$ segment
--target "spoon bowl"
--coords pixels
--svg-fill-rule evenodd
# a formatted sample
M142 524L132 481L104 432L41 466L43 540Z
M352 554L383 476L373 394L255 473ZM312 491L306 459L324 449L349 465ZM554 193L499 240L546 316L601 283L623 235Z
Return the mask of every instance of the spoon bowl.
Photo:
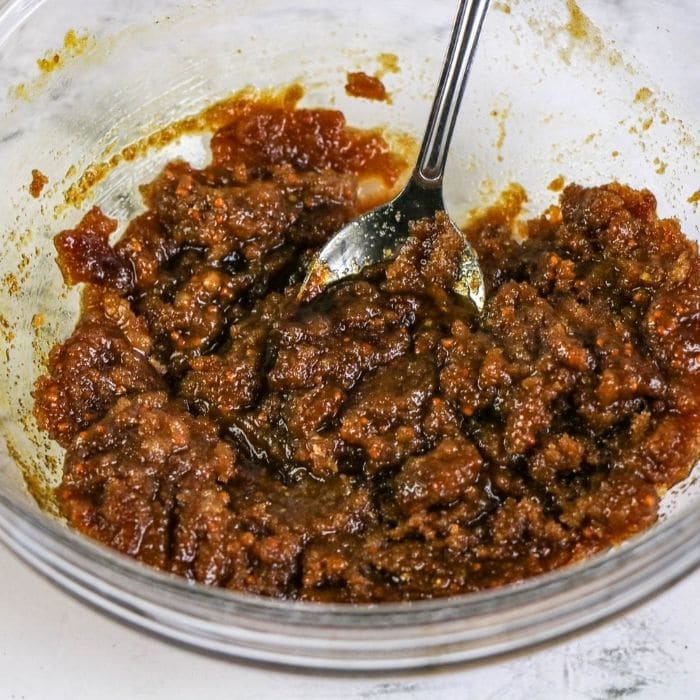
M359 274L365 267L386 261L396 256L408 236L409 223L445 210L442 192L443 175L449 147L460 104L483 22L490 0L460 0L458 11L444 64L415 169L406 187L391 201L364 214L344 227L326 243L310 266L298 296L301 302L309 301L329 285L346 277ZM471 300L481 313L485 299L484 278L475 252L466 238L452 291Z
M309 267L306 278L299 293L299 301L304 302L309 301L329 285L345 278L359 274L366 267L393 259L409 236L409 222L425 218L432 218L436 212L445 210L441 187L426 188L419 185L412 177L406 187L391 201L367 212L348 224L332 237L317 255ZM469 298L480 312L483 308L485 297L484 280L475 251L464 236L464 245L453 290L458 294Z

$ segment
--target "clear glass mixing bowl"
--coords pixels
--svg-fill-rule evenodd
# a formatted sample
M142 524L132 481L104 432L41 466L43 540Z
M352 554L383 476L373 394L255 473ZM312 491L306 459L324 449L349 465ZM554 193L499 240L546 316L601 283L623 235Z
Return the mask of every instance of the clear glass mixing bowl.
M694 476L665 497L661 521L645 534L589 561L516 586L448 600L376 606L313 605L262 599L194 585L149 569L71 532L59 519L37 506L24 481L41 497L60 477L60 451L39 434L31 416L31 386L52 343L68 334L77 314L78 295L64 288L54 260L51 235L79 220L80 211L63 205L65 192L91 164L103 162L132 142L244 86L275 87L299 80L307 87L305 104L340 107L356 125L384 125L420 136L455 7L453 0L357 0L351 3L327 3L321 0L230 0L199 2L112 0L16 0L0 3L0 158L0 236L0 427L5 448L0 454L0 536L35 568L91 603L137 625L200 648L243 658L328 669L380 669L426 666L488 657L542 642L600 620L645 598L700 563L700 488ZM494 1L457 129L446 178L448 207L455 218L487 202L512 180L522 183L530 195L530 213L537 213L556 197L545 185L558 176L590 184L616 179L652 189L658 196L661 214L679 217L688 235L698 238L700 211L689 200L700 185L697 174L700 117L697 28L700 24L700 4L675 2L607 3L603 0L581 2L602 30L590 24L571 1ZM123 223L141 207L137 187L176 154L201 163L207 158L207 138L195 133L112 169L88 194L84 207L95 201ZM346 70L381 68L380 52L397 55L400 71L383 77L394 98L391 105L346 98L343 89ZM38 200L27 192L32 167L48 175L49 185Z

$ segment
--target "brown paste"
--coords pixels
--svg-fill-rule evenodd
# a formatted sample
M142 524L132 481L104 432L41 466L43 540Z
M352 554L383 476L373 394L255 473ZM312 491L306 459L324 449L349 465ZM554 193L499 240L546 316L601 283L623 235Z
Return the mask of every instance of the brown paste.
M390 101L390 97L383 83L379 77L371 76L364 72L361 71L357 72L348 72L345 88L345 92L350 96L379 101Z
M296 302L298 288L313 252L358 211L357 176L396 167L382 139L348 129L337 111L285 109L252 103L213 137L213 163L202 171L176 161L142 191L147 208L113 246L108 239L118 224L93 208L77 227L55 238L66 282L86 282L81 318L72 336L50 353L47 374L37 382L35 412L40 425L66 449L64 477L56 496L67 522L84 533L148 564L204 583L267 596L346 602L404 600L454 595L517 581L591 555L653 524L660 493L686 476L700 451L700 262L696 247L683 236L676 221L658 219L653 194L616 184L587 188L569 184L547 215L524 224L516 241L508 207L495 207L474 220L467 231L485 272L488 296L482 317L450 291L463 241L441 215L412 224L412 236L396 260L334 287L305 306Z
M32 179L29 187L29 191L32 197L37 198L40 196L44 188L48 183L48 179L39 169L32 169L31 173L32 175Z

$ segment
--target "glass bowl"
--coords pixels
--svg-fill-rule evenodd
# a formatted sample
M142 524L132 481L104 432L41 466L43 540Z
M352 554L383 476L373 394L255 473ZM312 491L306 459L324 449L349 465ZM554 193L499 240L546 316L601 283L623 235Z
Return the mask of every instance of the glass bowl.
M77 317L78 293L64 288L54 257L52 234L79 221L81 211L65 204L67 190L124 222L141 208L137 185L152 178L165 162L178 154L200 164L207 159L207 135L191 133L158 148L140 148L137 159L113 158L131 143L148 143L148 134L246 86L279 87L298 80L307 88L303 104L341 108L356 126L383 126L418 137L422 131L455 7L453 0L361 0L351 3L291 0L153 1L16 0L0 3L1 156L0 345L0 535L5 543L44 574L92 604L138 626L195 647L240 658L322 669L397 669L480 659L538 644L597 622L646 598L700 563L700 489L696 475L665 496L660 521L646 533L586 562L503 589L444 600L389 605L321 605L272 600L206 588L148 568L72 532L51 510L50 488L60 479L61 451L38 432L31 416L31 388L51 345L68 334ZM533 2L493 2L457 128L446 179L446 202L456 219L491 200L513 180L529 191L529 213L536 214L557 197L546 185L559 176L591 185L617 179L656 192L661 215L679 217L688 236L698 237L700 211L689 201L697 188L698 128L700 124L697 29L700 5L656 2L624 4L590 0L582 5L597 23L593 25L571 0ZM361 69L371 73L392 62L379 54L395 54L400 70L384 76L393 104L349 99L344 93L345 71ZM33 167L46 174L50 182L38 200L27 193Z

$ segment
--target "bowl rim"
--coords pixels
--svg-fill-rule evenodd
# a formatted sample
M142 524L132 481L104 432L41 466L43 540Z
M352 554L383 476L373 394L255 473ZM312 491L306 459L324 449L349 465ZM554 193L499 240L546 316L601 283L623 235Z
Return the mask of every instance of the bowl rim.
M143 629L199 649L230 657L305 668L337 671L415 668L486 659L538 645L599 622L644 600L700 565L700 511L692 510L672 516L610 550L558 570L491 590L433 600L372 604L344 604L281 600L210 587L152 568L69 529L65 523L16 503L0 492L0 540L41 573L93 605Z

